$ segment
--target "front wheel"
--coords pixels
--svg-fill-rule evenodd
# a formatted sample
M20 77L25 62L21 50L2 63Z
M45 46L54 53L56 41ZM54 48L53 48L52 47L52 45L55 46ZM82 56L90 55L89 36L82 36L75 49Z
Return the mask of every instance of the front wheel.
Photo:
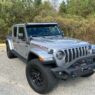
M31 60L27 66L26 69L26 75L29 85L37 92L41 94L44 94L50 92L54 87L56 83L57 82L52 73L50 70L51 69L48 69L42 65L40 61L36 59L32 60Z

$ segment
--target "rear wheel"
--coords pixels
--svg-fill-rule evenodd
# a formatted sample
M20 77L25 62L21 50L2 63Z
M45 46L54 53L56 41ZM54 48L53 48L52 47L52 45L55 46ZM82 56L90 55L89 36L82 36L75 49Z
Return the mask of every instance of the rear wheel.
M6 45L6 49L8 58L10 58L10 59L15 57L11 50L10 49L8 42Z
M53 89L56 84L57 81L56 80L54 77L54 76L50 70L51 69L48 69L42 65L41 66L41 62L39 60L35 59L33 60L31 60L27 66L26 69L26 75L29 85L37 92L41 94L44 94L49 92Z

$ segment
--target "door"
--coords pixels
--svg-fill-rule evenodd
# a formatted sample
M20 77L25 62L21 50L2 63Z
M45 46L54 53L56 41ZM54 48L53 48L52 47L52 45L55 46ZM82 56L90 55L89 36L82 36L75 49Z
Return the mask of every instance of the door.
M18 35L17 33L18 37L17 44L17 48L18 54L20 54L23 58L27 58L28 50L28 45L26 43L26 38L25 29L22 25L21 27L18 27Z

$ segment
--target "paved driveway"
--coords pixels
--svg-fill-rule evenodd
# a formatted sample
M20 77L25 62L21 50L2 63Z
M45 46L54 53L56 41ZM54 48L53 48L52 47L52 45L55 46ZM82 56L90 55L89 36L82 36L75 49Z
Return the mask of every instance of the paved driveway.
M25 63L24 63L20 60L18 58L12 59L11 60L7 58L5 48L0 48L0 95L39 95L33 91L29 86L26 79L25 72L25 67L26 67ZM50 93L46 95L95 95L95 73L94 75L88 78L81 78L73 79L66 81L61 81L58 86L59 87L57 87Z

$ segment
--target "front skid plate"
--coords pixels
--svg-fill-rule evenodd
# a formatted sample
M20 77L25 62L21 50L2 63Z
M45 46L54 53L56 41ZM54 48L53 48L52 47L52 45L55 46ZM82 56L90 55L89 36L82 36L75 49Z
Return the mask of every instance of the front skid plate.
M60 78L64 76L64 74L62 75L63 74L60 75L60 72L64 72L70 77L78 77L83 75L94 71L95 69L95 63L87 65L86 64L86 68L85 66L81 67L83 66L76 68L70 68L66 69L62 67L59 67L51 69L51 70L54 74L55 76L59 78L60 77Z

